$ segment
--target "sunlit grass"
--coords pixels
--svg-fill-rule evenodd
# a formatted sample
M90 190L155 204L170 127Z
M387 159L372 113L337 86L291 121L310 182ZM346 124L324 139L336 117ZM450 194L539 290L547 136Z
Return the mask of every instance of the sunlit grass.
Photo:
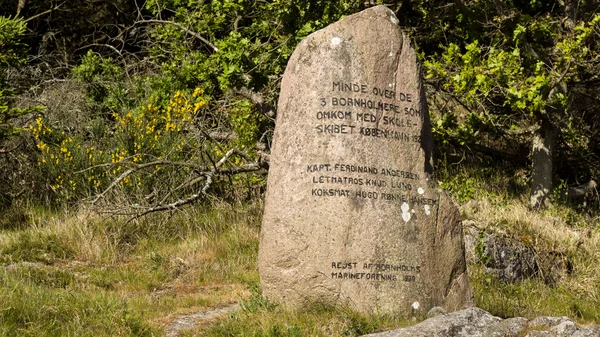
M558 200L547 210L536 212L527 207L527 181L523 172L497 169L470 169L464 165L441 171L439 177L455 199L461 202L463 217L479 230L516 240L533 249L538 257L549 254L568 260L572 265L572 271L563 270L557 282L545 282L544 277L530 279L514 284L501 283L496 277L484 272L483 266L477 264L469 266L469 272L471 283L475 292L475 303L479 307L501 317L510 317L521 316L531 318L538 316L568 316L583 324L600 322L600 250L600 218L591 209L579 210Z
M2 335L13 334L39 336L87 335L94 336L161 335L172 317L177 314L210 309L236 302L248 296L248 283L258 283L256 261L261 205L257 203L249 206L221 206L193 209L178 213L170 217L166 214L128 223L125 219L105 218L83 211L73 214L58 214L38 213L35 208L29 209L28 222L22 229L0 231L0 262L3 267L0 276L0 330Z
M311 307L296 311L286 310L262 297L258 289L254 288L250 297L242 302L242 309L226 318L208 326L201 326L193 331L189 331L189 335L200 336L262 336L266 337L285 336L324 336L359 336L370 333L409 325L416 323L399 316L360 314L345 308L337 308L316 304Z
M161 336L179 315L196 313L240 303L240 309L227 315L201 322L193 329L182 333L194 336L356 336L415 323L402 317L357 314L348 309L317 305L297 311L290 311L263 298L260 293L257 265L257 255L262 209L260 201L249 204L200 206L169 214L155 214L129 223L126 218L101 216L83 209L76 211L53 211L29 205L20 205L3 219L0 236L0 336L49 336ZM552 251L568 259L573 266L571 274L564 272L555 283L546 283L541 279L531 279L515 284L506 284L485 273L479 264L468 266L477 305L495 315L504 317L521 316L531 318L542 315L568 316L583 324L600 322L600 219L558 203L545 212L532 212L527 208L522 184L499 173L489 176L489 172L461 171L446 183L452 194L460 193L463 206L471 200L476 200L476 207L463 207L463 215L481 230L518 240L539 252Z

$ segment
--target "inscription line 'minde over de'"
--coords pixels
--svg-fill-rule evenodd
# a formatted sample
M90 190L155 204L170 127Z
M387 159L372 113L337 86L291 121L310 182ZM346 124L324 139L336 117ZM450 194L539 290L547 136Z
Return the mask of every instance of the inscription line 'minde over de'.
M289 61L282 82L269 174L259 252L259 268L263 293L269 298L293 309L316 302L349 307L365 312L416 314L425 312L436 305L451 311L472 305L472 293L467 280L460 216L455 206L430 178L433 174L431 162L432 144L428 113L417 59L409 40L399 28L395 14L384 6L377 6L346 18L310 35L299 44Z

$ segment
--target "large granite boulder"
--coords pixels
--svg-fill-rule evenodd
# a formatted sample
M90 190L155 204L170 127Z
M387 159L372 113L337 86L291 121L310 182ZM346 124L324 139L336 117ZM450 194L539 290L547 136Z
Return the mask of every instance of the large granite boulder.
M282 82L272 151L259 252L259 268L263 293L269 298L293 309L316 302L353 308L360 311L424 316L431 307L439 306L450 312L472 305L472 294L467 277L460 215L452 201L436 185L432 178L432 142L429 117L417 58L408 38L400 29L394 13L382 5L345 18L311 35L300 43L289 61Z

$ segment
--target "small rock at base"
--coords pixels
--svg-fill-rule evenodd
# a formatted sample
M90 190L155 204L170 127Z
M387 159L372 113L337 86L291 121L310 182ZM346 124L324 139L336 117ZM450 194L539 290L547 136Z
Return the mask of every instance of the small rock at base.
M521 336L523 332L527 327L528 319L521 317L515 317L513 318L509 318L498 322L488 327L482 334L482 336L489 337L498 337Z
M596 337L600 336L600 326L587 326L589 327L582 328L575 332L571 337Z
M554 326L556 326L564 322L568 321L572 322L573 321L569 318L565 316L560 317L540 316L542 317L537 317L529 321L528 326L531 328L541 327L544 328L550 328Z
M550 329L555 332L560 337L565 337L570 336L578 330L578 328L576 324L572 321L568 320L566 320L555 326Z

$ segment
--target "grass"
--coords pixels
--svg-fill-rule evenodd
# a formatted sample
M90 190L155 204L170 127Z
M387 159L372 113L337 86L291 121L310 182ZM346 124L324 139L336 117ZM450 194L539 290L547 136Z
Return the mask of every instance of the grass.
M82 211L76 214L49 214L30 207L26 213L29 222L0 232L0 314L0 335L63 336L157 336L163 334L164 327L172 315L222 306L247 297L249 284L257 284L256 257L261 209L260 205L233 207L224 206L186 211L171 216L160 215L137 222L126 223L124 219L104 218Z
M400 317L363 316L344 309L317 306L302 312L288 312L262 298L258 289L257 251L262 209L260 202L248 205L222 205L190 209L170 215L160 214L127 224L126 219L106 218L86 211L55 213L21 204L23 223L13 226L8 223L0 235L0 336L163 336L166 328L178 315L194 313L241 302L243 308L231 316L202 324L187 335L231 336L353 336L406 324Z
M504 317L568 316L582 324L600 323L600 237L600 216L593 210L580 210L557 200L549 209L539 212L530 211L527 206L527 181L523 172L516 172L497 170L468 170L461 166L452 170L442 171L441 178L455 200L460 200L462 205L469 205L470 200L475 200L476 207L472 208L468 206L463 208L463 218L470 220L481 230L520 241L535 250L539 258L546 256L556 256L560 258L548 262L558 264L562 261L569 261L573 268L570 273L563 270L556 282L548 282L542 278L529 279L517 284L507 284L484 272L484 267L478 264L468 266L470 278L475 294L475 301L477 306L497 316ZM548 269L554 266L543 266Z
M556 205L550 211L539 213L531 212L524 207L522 203L514 203L498 207L486 199L480 201L481 211L471 217L483 230L495 232L521 241L534 249L540 258L548 253L561 258L550 263L559 263L564 260L568 260L573 268L571 272L563 270L558 281L554 283L549 283L542 279L530 279L517 284L503 284L493 277L483 272L481 265L470 266L471 281L475 289L477 305L493 314L504 317L524 316L530 318L543 315L558 316L568 316L582 323L600 323L600 270L597 266L600 261L600 223L598 218L580 215L580 225L585 223L585 227L574 227L558 215L569 212L564 206Z
M180 315L241 303L241 309L222 317L203 322L193 329L183 332L188 336L355 336L412 324L401 317L356 314L352 310L317 305L294 313L269 302L260 295L257 265L257 252L262 210L260 201L251 204L188 208L173 214L158 214L127 223L126 219L103 217L85 210L68 211L51 211L25 204L11 208L0 223L0 336L162 336L169 325ZM600 322L600 217L582 212L558 203L545 212L530 212L526 206L526 179L516 171L505 175L484 170L468 170L444 171L439 177L454 198L464 205L477 199L477 208L463 207L463 216L472 221L479 229L519 240L539 252L552 252L569 260L573 267L572 273L564 273L552 284L540 279L529 279L517 284L506 284L485 273L481 264L470 265L469 271L477 305L495 315L503 317L523 316L530 318L541 315L568 316L583 324Z
M334 308L317 304L300 311L288 311L270 302L261 296L259 289L257 287L252 289L250 298L242 302L242 310L235 313L227 319L212 325L203 327L189 332L189 335L210 336L218 337L225 336L253 336L257 337L294 336L358 336L397 327L413 324L401 317L395 316L362 315L345 308Z

